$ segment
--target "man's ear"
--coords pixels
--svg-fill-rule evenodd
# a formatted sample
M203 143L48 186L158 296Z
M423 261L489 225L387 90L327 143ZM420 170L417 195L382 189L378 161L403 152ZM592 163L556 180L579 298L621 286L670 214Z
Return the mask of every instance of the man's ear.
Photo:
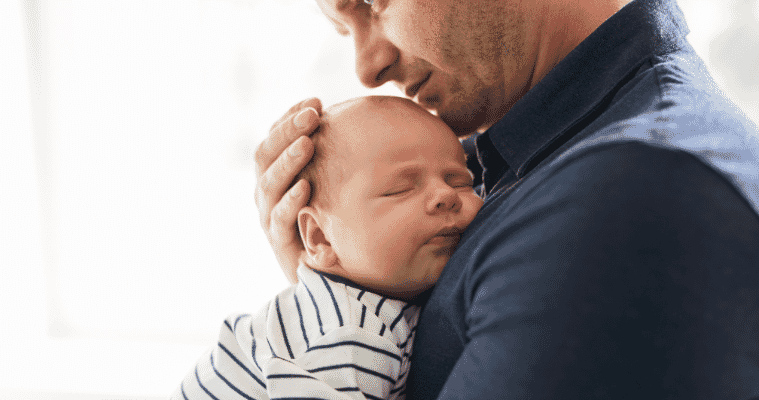
M298 225L300 236L305 248L308 258L308 265L313 268L323 272L330 272L337 265L337 257L332 246L319 223L318 215L318 211L312 207L308 206L301 209L298 214Z

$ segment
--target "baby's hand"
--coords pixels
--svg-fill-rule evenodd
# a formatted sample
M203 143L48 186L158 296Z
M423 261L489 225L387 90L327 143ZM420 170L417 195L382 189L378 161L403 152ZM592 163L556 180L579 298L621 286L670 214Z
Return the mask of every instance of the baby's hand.
M319 126L322 107L319 99L311 98L293 106L289 111L272 126L268 137L258 145L255 155L257 184L255 201L260 215L260 221L280 265L288 280L293 283L297 282L296 271L300 257L304 251L296 225L298 211L305 206L309 197L310 187L306 181L297 182L288 192L288 187L294 178L308 162L313 154L313 144L309 136Z

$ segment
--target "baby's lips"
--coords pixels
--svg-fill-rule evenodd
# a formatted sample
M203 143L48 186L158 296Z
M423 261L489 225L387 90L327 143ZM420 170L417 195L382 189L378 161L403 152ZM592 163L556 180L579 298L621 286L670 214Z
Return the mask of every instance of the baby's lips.
M451 233L447 234L437 235L427 241L427 244L430 244L442 246L448 246L455 247L458 243L460 239L461 235L458 233Z

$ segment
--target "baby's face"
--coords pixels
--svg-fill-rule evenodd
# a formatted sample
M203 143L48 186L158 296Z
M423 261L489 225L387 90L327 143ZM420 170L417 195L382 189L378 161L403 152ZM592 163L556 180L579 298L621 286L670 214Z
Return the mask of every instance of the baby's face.
M459 241L462 232L473 219L483 203L472 187L472 176L467 168L463 148L454 134L444 123L423 110L404 102L370 107L357 107L340 110L339 118L330 122L332 129L341 129L340 135L347 135L347 156L342 167L347 172L329 213L326 232L348 279L383 293L400 297L411 297L431 287L436 281Z

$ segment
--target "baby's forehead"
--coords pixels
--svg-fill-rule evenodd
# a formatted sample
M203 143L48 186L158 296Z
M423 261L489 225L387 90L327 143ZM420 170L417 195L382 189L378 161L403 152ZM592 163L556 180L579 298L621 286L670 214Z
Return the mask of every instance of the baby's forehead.
M400 113L407 114L411 114L417 117L422 118L428 113L414 102L405 98L389 96L368 96L348 100L328 107L325 111L325 117L337 122L359 124L363 121L370 120L373 115L380 114L387 116L397 115Z
M322 128L334 144L349 152L352 150L360 153L365 149L379 146L383 148L390 148L396 145L399 136L416 135L422 135L430 141L448 141L452 138L456 138L456 134L441 120L409 99L389 96L368 96L349 100L326 108L322 120Z
M391 129L407 132L414 132L420 123L429 123L434 117L411 100L399 97L385 96L369 96L348 100L329 107L325 110L322 120L322 129L334 131L329 133L336 143L342 140L347 144L358 145L371 141L375 143L382 141L388 144L392 143L391 139L386 137L382 132L389 133ZM441 121L442 128L447 129Z
M384 149L393 148L401 144L396 141L399 135L414 135L427 133L425 137L430 141L437 141L439 137L446 141L457 136L440 120L409 99L389 96L369 96L349 100L329 107L324 112L321 128L334 148L340 148L342 154L349 154L353 152L363 153L366 149L380 147ZM463 148L461 154L462 161L466 163ZM429 132L436 132L430 136Z

